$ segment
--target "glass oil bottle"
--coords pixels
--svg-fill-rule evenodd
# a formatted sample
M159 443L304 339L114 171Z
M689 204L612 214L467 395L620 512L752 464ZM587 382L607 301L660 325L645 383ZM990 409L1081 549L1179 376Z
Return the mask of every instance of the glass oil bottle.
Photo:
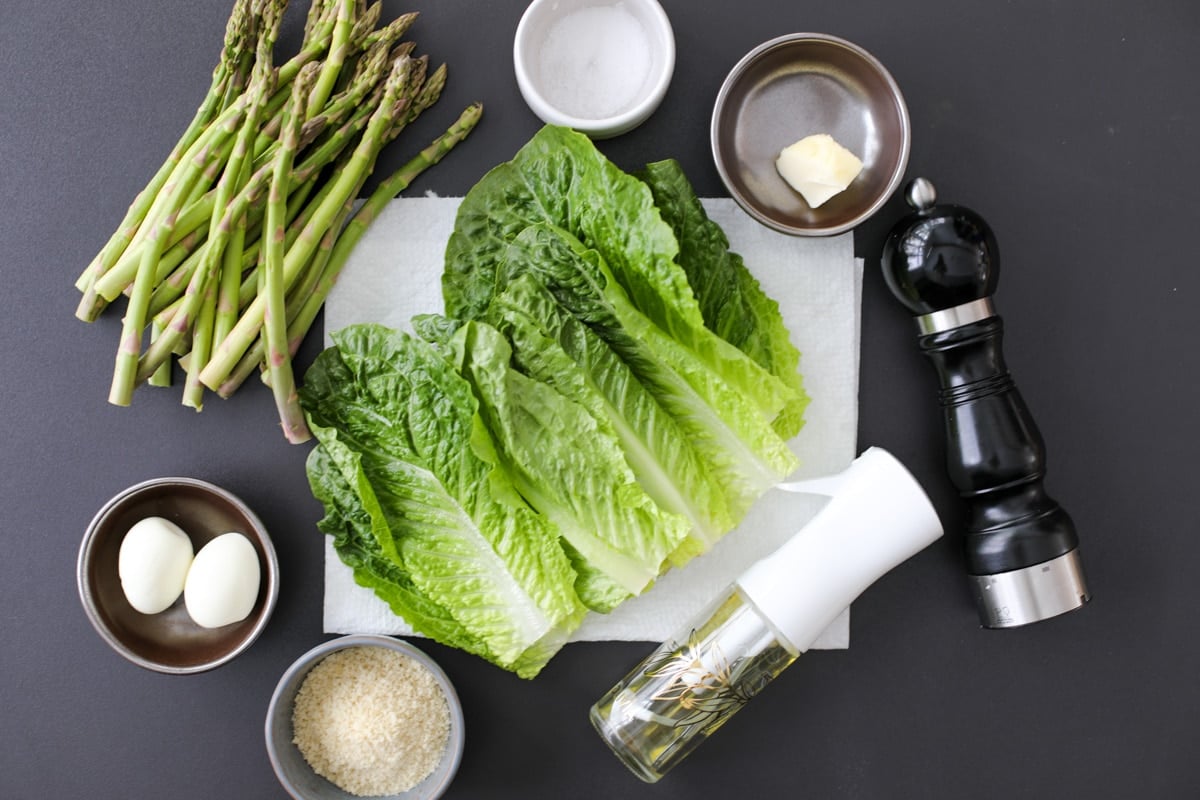
M837 476L781 486L783 490L829 494L831 499L816 517L777 551L749 568L730 588L673 638L665 642L590 709L590 718L601 737L634 774L646 782L656 782L692 752L804 652L839 613L872 582L943 535L941 523L921 487L894 457L879 448L870 448Z

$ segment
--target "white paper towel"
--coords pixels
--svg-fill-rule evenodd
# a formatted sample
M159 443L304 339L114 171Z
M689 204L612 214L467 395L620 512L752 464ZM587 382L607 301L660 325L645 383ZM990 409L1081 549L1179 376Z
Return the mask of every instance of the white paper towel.
M844 470L856 455L857 410L862 263L854 258L852 234L826 238L788 237L759 225L728 199L704 199L705 211L725 230L733 250L741 255L768 295L779 301L784 320L801 355L801 370L810 399L803 431L790 444L803 464L795 477L814 477ZM325 307L326 334L357 322L374 322L410 331L409 320L418 313L442 312L440 280L445 246L452 230L459 198L403 198L393 201L357 245ZM651 590L607 615L591 614L573 637L573 641L622 640L659 642L673 635L751 564L771 552L806 523L822 507L823 498L774 491L761 499L737 530L730 533L707 554L662 577ZM331 633L409 634L412 630L370 591L355 584L351 570L341 563L326 539L324 629ZM815 648L848 648L849 616L847 609L816 642Z

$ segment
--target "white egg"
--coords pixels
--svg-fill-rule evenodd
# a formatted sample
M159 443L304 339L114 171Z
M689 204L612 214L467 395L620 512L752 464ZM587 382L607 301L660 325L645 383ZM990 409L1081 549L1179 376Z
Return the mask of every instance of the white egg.
M243 620L252 612L258 595L260 580L260 567L256 551L248 539L241 533L229 532L215 538L202 547L196 555L188 572L184 589L185 606L193 621L204 628L216 628Z
M132 607L143 614L156 614L171 606L183 591L193 556L193 546L187 534L174 523L161 517L147 517L133 525L122 540L118 556L118 573L124 594Z

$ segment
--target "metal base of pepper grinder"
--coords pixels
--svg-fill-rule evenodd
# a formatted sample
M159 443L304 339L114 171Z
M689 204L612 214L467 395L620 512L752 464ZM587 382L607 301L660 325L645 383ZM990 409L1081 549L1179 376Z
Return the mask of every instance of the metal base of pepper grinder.
M996 628L1018 627L1053 617L1082 607L1089 598L1078 550L1074 549L1063 555L1043 563L999 574L970 576L971 586L985 627Z
M907 201L915 211L896 225L885 243L882 260L884 277L893 293L916 317L919 346L937 370L945 430L947 472L970 510L964 543L969 581L985 628L1015 628L1054 617L1083 606L1090 599L1078 553L1078 538L1071 517L1044 491L1045 448L1040 434L1006 366L1001 346L1004 326L991 301L999 276L998 246L989 225L972 210L956 205L936 205L936 193L930 181L918 177L907 186Z

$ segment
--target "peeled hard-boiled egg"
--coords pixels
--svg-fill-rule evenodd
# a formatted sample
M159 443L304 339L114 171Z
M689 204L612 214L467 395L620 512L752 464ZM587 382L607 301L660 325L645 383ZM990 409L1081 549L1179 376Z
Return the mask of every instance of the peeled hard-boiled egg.
M256 551L248 539L241 533L229 532L215 538L202 547L193 560L187 575L184 590L185 606L193 621L204 628L216 628L243 620L252 612L258 594L260 581L260 567Z
M118 556L118 572L124 594L133 609L145 614L156 614L171 606L183 591L193 556L193 546L187 534L174 523L161 517L147 517L133 525L122 540Z
M777 171L793 188L802 195L811 208L817 208L849 186L863 169L863 163L859 158L827 134L815 134L804 138L783 149L776 162Z

